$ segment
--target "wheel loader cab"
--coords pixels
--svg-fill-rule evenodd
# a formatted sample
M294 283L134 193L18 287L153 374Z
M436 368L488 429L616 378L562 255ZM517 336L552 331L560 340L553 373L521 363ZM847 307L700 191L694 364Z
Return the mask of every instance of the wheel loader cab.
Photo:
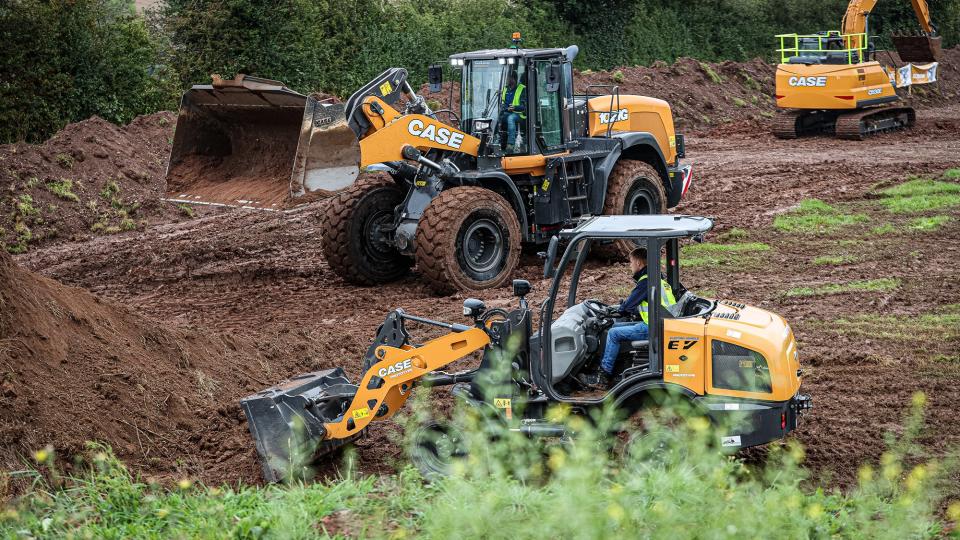
M559 233L569 244L557 263L548 255L547 274L555 277L543 308L540 332L532 349L531 376L551 399L585 407L611 401L630 409L648 393L665 391L686 397L719 425L737 424L725 433L725 446L738 447L759 444L781 437L794 428L800 412L809 406L809 399L799 394L800 372L796 342L788 324L778 315L736 301L707 299L684 287L680 278L680 241L700 241L714 224L707 218L684 216L599 216ZM649 340L622 343L610 391L599 395L581 382L582 375L597 372L607 330L619 320L611 306L596 298L598 282L586 261L590 251L626 238L647 248L648 306L661 306L648 314ZM629 276L614 276L604 269L602 292L615 291ZM668 283L677 302L668 308L661 304L661 279ZM592 284L588 293L579 293L585 275ZM565 302L566 309L554 320L558 302Z

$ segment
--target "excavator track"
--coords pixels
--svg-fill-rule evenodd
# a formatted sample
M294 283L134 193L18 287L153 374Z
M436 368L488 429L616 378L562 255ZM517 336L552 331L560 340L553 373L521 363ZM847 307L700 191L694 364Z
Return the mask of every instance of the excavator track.
M774 120L773 131L774 135L781 139L794 139L798 137L813 134L833 132L836 116L835 112L822 110L787 110L779 112Z
M835 133L838 138L853 140L862 140L867 136L879 133L909 128L915 123L915 112L913 108L907 107L885 107L867 109L839 116L836 121Z

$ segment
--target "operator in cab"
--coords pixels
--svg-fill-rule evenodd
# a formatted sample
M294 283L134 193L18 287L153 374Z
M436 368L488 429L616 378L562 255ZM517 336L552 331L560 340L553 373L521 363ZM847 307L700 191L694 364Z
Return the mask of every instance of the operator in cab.
M608 390L612 385L615 365L622 341L630 341L645 340L649 338L649 326L647 271L646 265L647 253L646 248L637 248L629 253L629 264L635 286L628 297L616 308L620 316L633 320L616 323L608 330L605 347L601 362L601 368L595 379L588 381L590 386L596 389ZM671 287L666 281L661 279L661 302L664 307L669 307L676 303Z
M507 85L503 90L501 97L501 125L506 125L506 154L518 153L516 142L521 120L526 120L526 112L527 98L524 84L518 84L517 74L514 70L508 74Z

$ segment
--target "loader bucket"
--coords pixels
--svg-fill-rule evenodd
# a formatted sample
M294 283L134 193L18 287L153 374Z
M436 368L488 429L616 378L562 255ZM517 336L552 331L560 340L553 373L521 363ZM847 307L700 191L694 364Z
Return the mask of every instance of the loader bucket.
M334 191L350 185L358 175L359 143L345 122L343 104L324 103L312 96L305 96L287 88L281 82L239 75L234 80L223 80L216 76L211 85L195 85L183 95L167 172L167 199L176 202L235 206L279 210L296 203L295 199L310 191Z
M323 424L336 421L347 409L357 391L357 386L350 383L341 367L304 374L285 381L275 386L242 399L240 403L247 419L250 432L254 440L265 480L269 482L311 478L311 465L318 459L351 442L361 435L363 431L347 439L325 440L326 431Z
M941 38L922 35L892 35L891 37L902 62L930 62L939 61L942 54Z

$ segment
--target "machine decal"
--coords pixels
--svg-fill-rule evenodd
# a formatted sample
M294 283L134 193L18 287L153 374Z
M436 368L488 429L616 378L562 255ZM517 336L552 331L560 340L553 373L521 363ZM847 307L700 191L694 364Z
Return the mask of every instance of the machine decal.
M378 375L382 378L390 377L393 378L398 376L412 369L412 359L408 359L403 361L399 361L391 365L378 370Z
M606 112L599 112L599 122L602 124L609 124L627 120L629 119L629 110L624 108L616 111Z
M380 85L379 89L382 96L386 96L391 93L393 89L391 83L387 81Z
M366 418L369 414L369 408L363 407L365 408L360 408L352 412L352 417L355 419L359 419Z
M669 373L675 373L679 372L680 365L666 365L666 371Z
M741 438L738 434L733 436L722 437L721 442L723 447L741 447Z
M867 94L870 95L876 95L882 93L882 89L880 88L874 88L876 89L871 89L867 91Z
M801 77L793 76L788 79L788 83L790 86L801 87L822 87L826 86L827 76L815 76Z
M435 125L431 124L426 126L422 120L415 118L410 121L408 125L408 132L412 135L432 141L439 144L448 146L454 149L459 149L463 143L464 133L455 132L447 128L442 127L438 129Z
M668 349L673 350L688 350L692 348L700 339L696 337L671 337L668 345Z

